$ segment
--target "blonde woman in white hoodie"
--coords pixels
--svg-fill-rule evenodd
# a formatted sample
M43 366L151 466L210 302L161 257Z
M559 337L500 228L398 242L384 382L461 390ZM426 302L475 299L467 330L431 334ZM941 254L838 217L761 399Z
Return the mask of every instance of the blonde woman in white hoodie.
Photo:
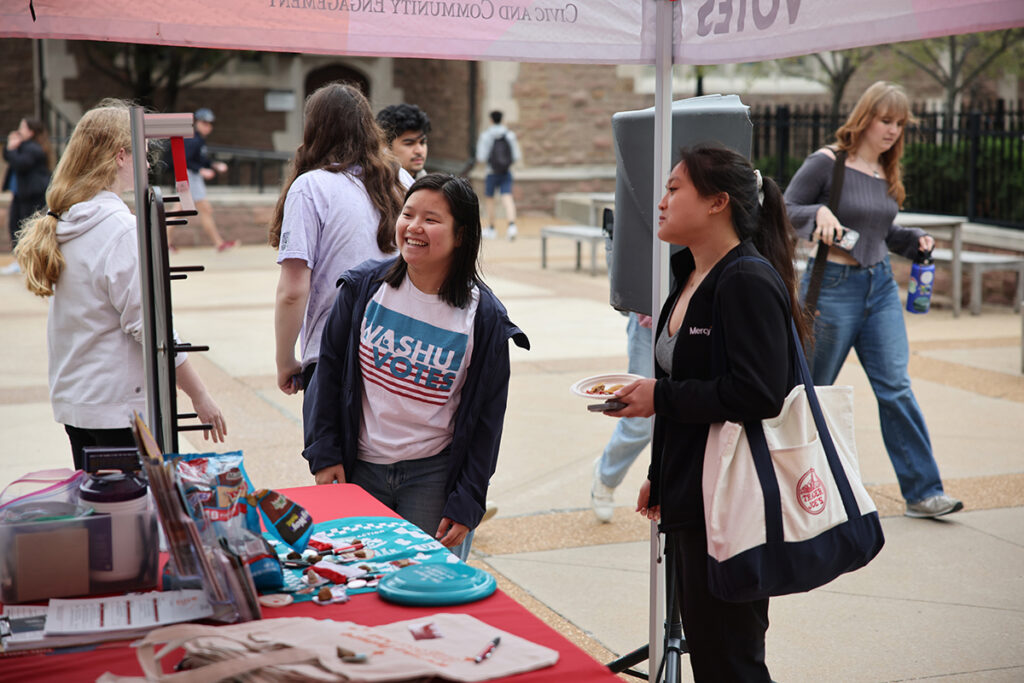
M63 424L71 442L75 468L83 468L82 449L86 446L134 446L130 425L132 411L146 412L142 337L143 319L135 218L119 195L134 188L129 111L126 103L108 100L86 113L75 128L46 193L47 207L27 221L15 253L31 293L51 298L48 319L49 388L55 420ZM177 354L177 385L189 396L200 420L213 426L203 436L222 442L227 432L224 417L184 354Z

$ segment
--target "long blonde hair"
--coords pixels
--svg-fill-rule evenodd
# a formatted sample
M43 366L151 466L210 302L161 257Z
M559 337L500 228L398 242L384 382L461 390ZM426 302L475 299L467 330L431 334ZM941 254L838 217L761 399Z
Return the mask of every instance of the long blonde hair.
M917 122L910 110L909 100L904 90L899 85L879 80L869 87L860 98L844 124L837 130L836 137L839 148L848 152L855 152L860 145L863 134L877 117L890 117L904 121L903 129L895 143L881 155L879 160L885 172L888 183L888 193L902 206L906 193L902 178L901 158L904 148L906 126Z
M40 297L52 296L65 264L56 236L58 220L52 214L61 215L75 204L88 200L114 185L118 170L116 158L120 150L131 151L130 117L127 103L117 100L104 100L95 108L86 113L76 126L56 168L46 194L47 207L24 221L15 255L25 276L27 289Z

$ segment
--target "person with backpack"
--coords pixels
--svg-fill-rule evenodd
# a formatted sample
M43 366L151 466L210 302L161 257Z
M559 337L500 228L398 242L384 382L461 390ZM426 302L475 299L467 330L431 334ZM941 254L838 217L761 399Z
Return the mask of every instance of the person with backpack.
M522 158L515 134L502 124L503 112L495 110L489 114L493 124L478 137L476 157L478 162L488 164L488 170L485 179L485 206L488 222L482 233L484 239L494 239L497 234L495 228L495 206L494 197L495 191L499 189L508 222L507 237L511 242L517 236L516 217L516 209L512 191L513 178L511 172L511 166Z

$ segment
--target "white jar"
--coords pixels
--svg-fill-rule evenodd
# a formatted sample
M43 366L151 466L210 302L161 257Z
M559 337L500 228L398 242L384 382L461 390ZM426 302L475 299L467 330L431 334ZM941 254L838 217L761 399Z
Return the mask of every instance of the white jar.
M131 473L93 475L81 483L80 496L83 504L91 505L97 515L109 515L109 520L98 517L89 521L90 533L90 579L95 582L109 583L137 579L143 570L143 561L147 555L144 544L149 517L146 513L149 507L148 487L142 479Z

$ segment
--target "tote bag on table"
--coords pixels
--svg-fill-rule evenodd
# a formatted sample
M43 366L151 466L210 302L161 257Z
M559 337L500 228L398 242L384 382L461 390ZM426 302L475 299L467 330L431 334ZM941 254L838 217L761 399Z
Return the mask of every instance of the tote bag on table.
M854 444L852 387L814 387L795 328L791 321L793 360L799 380L786 399L778 417L741 424L726 422L710 426L704 460L703 490L708 549L709 589L718 599L740 602L811 590L845 573L864 566L879 553L884 541L876 507L860 481Z

